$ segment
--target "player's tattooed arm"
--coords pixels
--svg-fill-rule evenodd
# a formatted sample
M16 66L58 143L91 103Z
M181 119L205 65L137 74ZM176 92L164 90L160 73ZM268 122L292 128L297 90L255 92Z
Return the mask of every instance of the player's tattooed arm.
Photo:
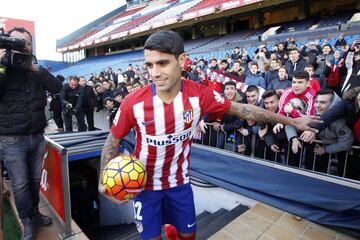
M281 123L285 125L291 125L295 127L300 130L309 130L317 133L317 130L310 127L308 125L319 122L318 118L316 117L304 116L300 118L295 119L283 116L266 110L257 106L248 104L243 104L232 101L231 107L228 114L236 115L243 119L247 119L254 120L258 122L269 123L267 122L277 123Z
M121 140L117 138L110 132L106 140L102 149L101 158L101 163L100 167L101 171L105 166L107 162L118 155L119 151L118 150L120 141Z

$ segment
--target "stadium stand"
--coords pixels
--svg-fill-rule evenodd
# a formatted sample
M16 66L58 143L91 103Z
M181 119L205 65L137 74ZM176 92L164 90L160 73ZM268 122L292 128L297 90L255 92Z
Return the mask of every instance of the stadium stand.
M184 12L202 0L195 0L193 1L188 1L183 3L179 3L174 5L170 8L164 11L147 21L141 24L140 23L140 27L148 26L152 26L154 24L158 22L162 22L167 20L175 18L177 22L177 17L181 15Z

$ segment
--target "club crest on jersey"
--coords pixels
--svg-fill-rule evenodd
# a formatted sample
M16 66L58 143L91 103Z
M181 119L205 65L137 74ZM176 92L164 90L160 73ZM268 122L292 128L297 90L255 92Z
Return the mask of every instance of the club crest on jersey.
M184 122L189 124L193 121L194 117L193 109L189 110L187 110L183 112L183 116Z
M217 102L224 104L225 100L224 99L219 93L214 90L213 91L214 97Z

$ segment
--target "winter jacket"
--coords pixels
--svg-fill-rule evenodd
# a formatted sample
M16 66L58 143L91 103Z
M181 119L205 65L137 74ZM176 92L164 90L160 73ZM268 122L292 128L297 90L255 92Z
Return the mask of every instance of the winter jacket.
M278 78L278 73L279 69L273 69L275 70L270 70L266 72L265 73L265 78L266 86L268 87L270 85L271 81L277 78Z
M333 122L327 127L325 129L318 133L318 137L326 144L325 149L326 153L334 153L347 150L350 148L354 140L353 134L351 130L346 125L346 120L344 117L338 119ZM334 106L342 100L340 98L335 92L333 100L327 111L328 111Z
M286 89L290 87L291 87L292 83L289 79L280 80L279 78L276 78L272 80L268 86L267 90L268 89L272 89L276 90L281 89Z
M317 130L322 131L332 123L338 119L343 118L345 115L346 120L346 124L353 132L355 138L359 143L360 141L360 130L358 125L360 124L360 111L356 111L355 99L342 99L341 101L336 104L329 110L323 114L321 116L322 123L317 124L314 126Z
M306 65L307 65L306 61L301 57L303 56L299 56L299 57L298 61L294 62L292 62L289 58L289 60L284 63L286 64L284 64L288 71L288 78L291 79L292 79L293 75L294 72L298 71L302 71L304 70Z
M282 115L286 116L287 115L284 110L285 105L295 98L300 99L304 104L305 102L305 111L306 112L302 113L298 110L294 108L290 114L289 115L290 117L295 118L300 117L303 115L314 115L314 108L315 92L312 88L312 87L308 86L303 93L299 94L298 95L294 93L293 89L291 88L286 89L284 93L282 95L279 102L279 114Z
M46 90L53 94L58 93L62 87L61 81L54 77L47 69L40 67L38 71L35 72L18 68L7 67L6 72L0 75L0 135L25 135L38 133L42 133L47 124L44 109L47 103L46 98Z
M259 86L264 89L266 89L266 86L265 79L263 78L261 73L257 73L256 75L251 74L247 75L247 77L245 79L245 84L249 85L248 86L252 85Z

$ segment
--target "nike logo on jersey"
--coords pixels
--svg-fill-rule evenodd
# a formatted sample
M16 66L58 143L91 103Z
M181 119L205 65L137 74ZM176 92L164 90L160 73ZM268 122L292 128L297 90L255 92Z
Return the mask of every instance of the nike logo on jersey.
M187 224L188 229L189 228L193 227L196 223L196 220L195 222L191 224Z
M156 120L152 120L145 122L146 121L142 121L142 125L146 126L149 125L155 121Z

